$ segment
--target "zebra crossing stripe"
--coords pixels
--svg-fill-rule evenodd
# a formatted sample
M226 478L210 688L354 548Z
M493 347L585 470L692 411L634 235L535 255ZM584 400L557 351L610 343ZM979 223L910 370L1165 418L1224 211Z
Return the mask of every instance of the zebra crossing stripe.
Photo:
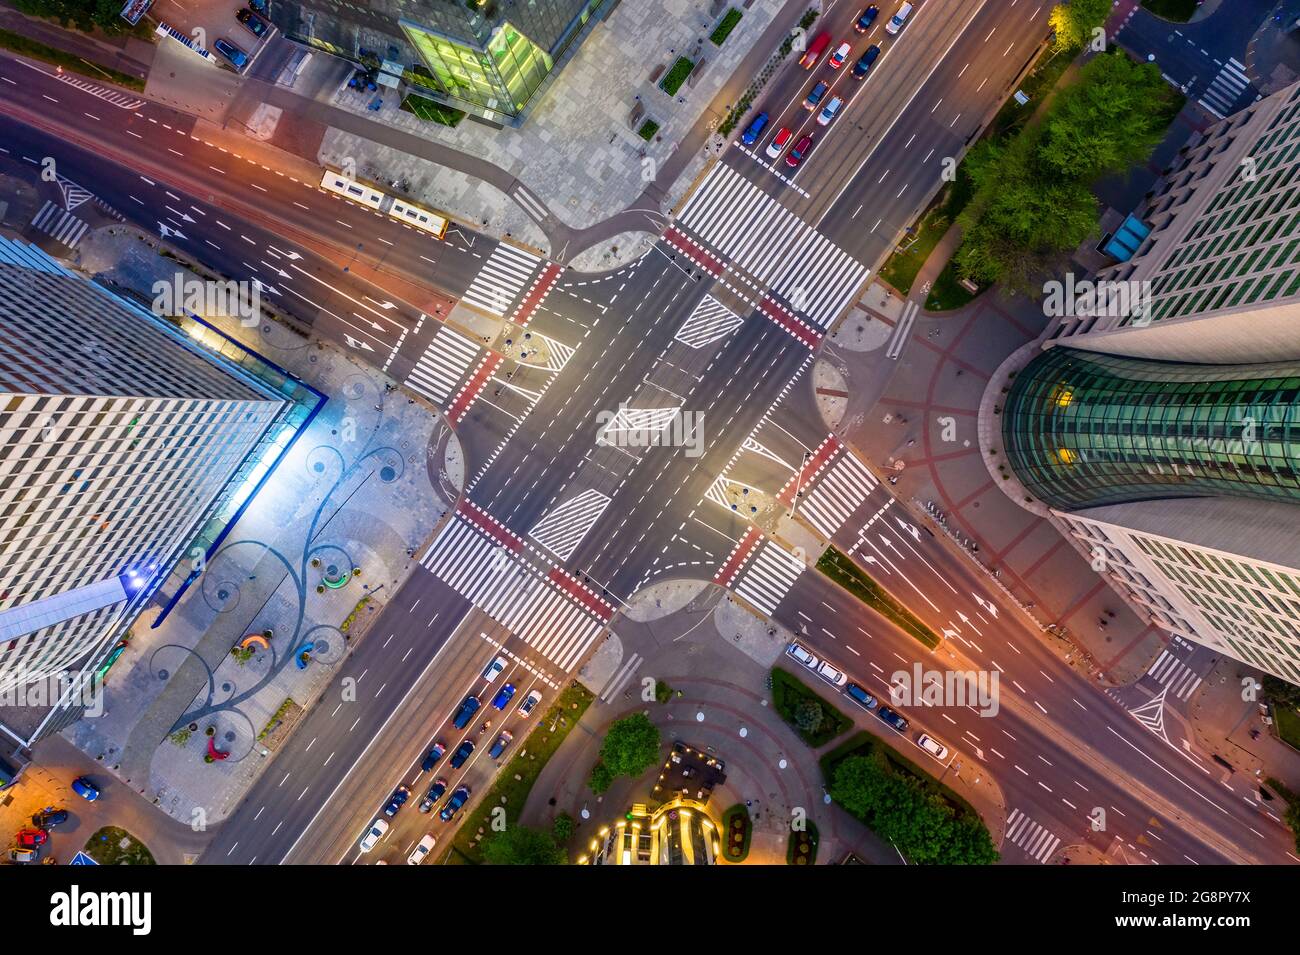
M754 548L762 539L762 533L751 525L713 578L714 583L725 587L729 586L739 570Z
M567 561L582 540L594 525L611 501L610 497L592 489L587 489L553 509L534 525L528 535L563 561Z
M555 285L563 271L563 266L550 262L535 279L531 288L516 310L511 320L516 324L522 327L526 327L535 311L546 297L551 289Z
M706 294L674 336L676 340L695 350L724 338L743 325L745 320L720 302L711 295Z
M1062 841L1045 828L1017 809L1012 811L1007 820L1006 838L1040 863L1046 863Z
M789 505L796 499L796 494L809 485L833 458L842 445L834 434L829 434L812 454L806 458L799 472L792 476L777 494L778 502L784 505Z
M633 653L618 671L609 680L599 696L602 701L608 702L620 692L621 692L634 675L643 659L639 654Z
M481 267L461 300L498 317L503 317L520 292L529 281L542 260L537 256L503 243L499 243Z
M88 224L48 199L31 222L32 227L46 234L70 249L75 248L80 239L89 228Z
M765 541L750 564L745 569L733 588L735 592L768 616L772 614L805 568L801 560L771 541Z
M1198 675L1179 658L1167 650L1163 650L1161 654L1148 670L1147 674L1166 687L1176 698L1186 701L1199 687L1204 679Z
M828 540L866 499L878 482L862 462L846 450L828 470L810 494L806 494L799 508L799 513Z
M1243 69L1234 58L1222 67L1198 102L1202 106L1217 117L1221 118L1234 111L1234 106L1242 94L1249 86L1250 82Z
M473 363L480 349L478 345L446 326L440 326L405 381L406 386L441 406L453 393Z

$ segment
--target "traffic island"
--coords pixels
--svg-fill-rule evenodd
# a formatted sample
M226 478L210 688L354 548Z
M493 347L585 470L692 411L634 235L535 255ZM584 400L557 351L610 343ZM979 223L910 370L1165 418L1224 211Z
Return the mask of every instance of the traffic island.
M942 639L898 601L846 555L831 546L821 555L816 568L855 597L899 628L931 649L937 648Z
M807 746L816 749L835 739L853 726L853 722L843 713L791 674L781 668L773 668L770 675L774 709Z
M156 861L146 846L126 830L112 826L106 826L95 832L87 841L82 851L100 865L155 865Z

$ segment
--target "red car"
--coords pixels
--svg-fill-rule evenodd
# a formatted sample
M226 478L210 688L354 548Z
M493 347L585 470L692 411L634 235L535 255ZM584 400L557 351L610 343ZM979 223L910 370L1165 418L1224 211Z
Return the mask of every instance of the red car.
M16 839L18 846L22 848L35 848L40 846L47 842L49 837L47 832L37 829L22 829L17 832Z
M786 159L787 166L792 168L797 167L805 156L810 147L813 136L810 134L803 137L790 152Z

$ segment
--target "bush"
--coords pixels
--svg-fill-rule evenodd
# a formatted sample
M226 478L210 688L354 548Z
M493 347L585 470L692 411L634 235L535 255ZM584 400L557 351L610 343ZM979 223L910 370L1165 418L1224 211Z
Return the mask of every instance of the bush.
M608 790L613 780L613 775L603 762L598 761L593 767L588 780L588 786L594 794L600 795Z
M781 718L792 727L804 742L814 748L823 745L846 731L853 724L850 719L787 671L775 667L771 672L773 707ZM801 715L806 723L813 715L814 707L818 718L815 727L806 730L800 723Z
M695 65L693 61L685 57L679 57L659 84L663 91L670 95L675 95L693 70Z
M668 702L672 697L673 691L670 685L661 680L657 680L655 686L655 697L656 701L662 704Z
M600 763L604 765L612 777L639 775L658 761L661 737L658 729L644 713L635 713L611 723L600 749Z
M820 702L813 699L804 699L797 704L794 716L795 725L805 734L813 734L820 728L824 715Z
M659 130L660 126L656 121L648 119L641 125L638 131L638 135L644 140L648 142L652 140Z
M561 812L555 819L552 826L552 837L557 844L563 846L572 836L576 827L575 821L572 816L565 812Z
M709 39L715 46L721 46L740 21L742 17L742 12L733 7L731 7L710 35Z

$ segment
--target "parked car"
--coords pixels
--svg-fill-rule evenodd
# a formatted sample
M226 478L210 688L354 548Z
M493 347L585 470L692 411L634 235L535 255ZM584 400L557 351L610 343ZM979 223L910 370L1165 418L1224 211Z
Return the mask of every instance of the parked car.
M856 21L854 27L857 32L864 33L872 26L878 15L879 11L877 6L873 4L864 9Z
M445 793L448 785L445 778L439 778L432 784L424 797L418 807L419 813L426 813L430 812L435 804Z
M56 827L68 821L69 817L68 811L51 807L47 807L32 816L32 824L37 828L48 830Z
M49 838L49 834L41 829L20 829L16 835L16 841L19 847L24 848L36 848L46 843Z
M476 747L472 740L464 739L449 761L451 768L456 769L463 765Z
M439 814L440 818L444 821L450 821L469 798L470 790L468 786L461 786L451 796Z
M35 849L18 847L13 847L8 850L8 858L11 862L20 863L31 863L37 861L39 852Z
M786 649L786 654L797 662L809 669L815 670L820 662L818 658L796 641L789 644Z
M948 753L948 748L937 740L927 734L921 734L917 739L918 746L937 759L941 761L947 757Z
M813 140L812 134L808 134L800 139L799 141L786 157L786 165L791 168L797 167L805 157L810 147Z
M878 704L877 699L870 694L862 687L855 683L848 683L844 691L848 697L864 709L871 710L875 709Z
M824 81L818 81L809 93L804 102L804 108L811 110L815 108L820 102L829 88L829 84Z
M900 714L888 707L882 705L875 712L878 717L900 733L906 732L909 724L907 720Z
M245 8L236 12L236 19L258 39L263 38L270 30L269 24L254 13L249 9Z
M742 143L747 146L754 145L762 133L769 120L769 116L767 112L760 112L748 126L742 135Z
M238 70L242 70L247 64L249 60L247 53L240 48L223 37L214 40L214 47L218 53L226 59Z
M75 779L71 782L71 787L75 793L88 801L92 802L99 798L100 792L98 788L87 778L83 776Z
M508 665L508 661L505 656L499 655L486 667L481 677L489 683L493 682L497 676L505 670Z
M828 661L822 661L815 672L821 677L833 685L838 686L842 686L847 682L847 678L846 674L839 670Z
M465 698L457 712L453 720L454 727L458 729L464 729L482 704L476 696L470 695Z
M498 710L504 710L509 703L516 691L516 687L512 684L507 683L497 693L492 702L492 706Z
M777 159L790 140L793 132L788 128L782 127L764 151L768 158Z
M830 68L838 70L844 63L851 52L852 48L850 43L844 41L831 56L828 61Z
M432 769L445 753L447 747L440 741L436 741L426 755L421 765L421 771L428 771Z
M541 701L543 693L539 690L533 689L518 707L515 713L521 718L528 718L535 707Z
M359 843L359 849L363 852L367 852L374 848L374 847L387 831L389 827L388 822L383 819L376 819L363 836Z
M838 97L833 97L820 112L817 118L818 125L827 126L835 117L843 104L843 100Z
M898 34L903 27L908 17L914 8L914 4L909 2L903 3L895 14L886 25L885 30L892 35Z
M392 817L396 814L409 798L410 794L410 789L405 786L400 786L394 792L383 808L383 812L385 816Z
M423 863L430 852L434 847L436 843L436 839L431 833L424 836L408 857L407 862L408 865L418 865Z
M507 731L503 731L499 736L489 751L489 757L493 759L499 758L513 738L513 735Z
M855 64L851 73L855 79L861 79L865 78L874 62L882 52L878 45L873 45L865 51L863 55Z

